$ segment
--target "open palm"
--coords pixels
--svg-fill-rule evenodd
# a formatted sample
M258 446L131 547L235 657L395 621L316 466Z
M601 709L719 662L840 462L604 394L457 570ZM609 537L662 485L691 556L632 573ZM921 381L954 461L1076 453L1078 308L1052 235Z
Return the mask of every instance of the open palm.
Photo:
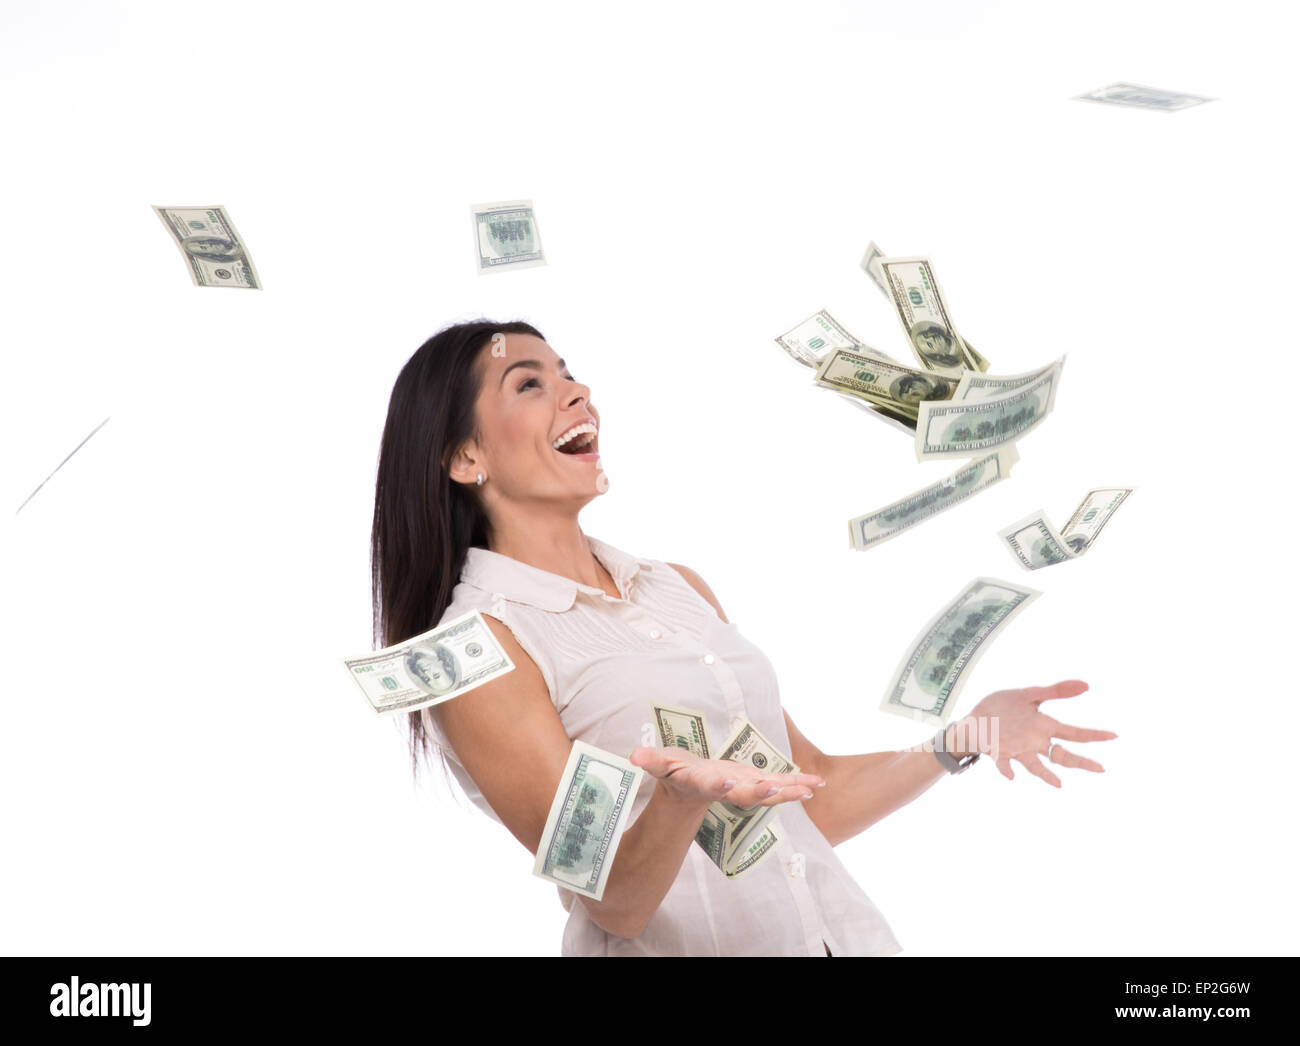
M990 752L1000 773L1009 779L1014 778L1010 760L1017 759L1031 772L1059 789L1062 782L1039 761L1038 755L1050 755L1049 761L1059 765L1104 773L1101 764L1068 751L1052 739L1057 738L1075 742L1086 742L1112 739L1118 736L1115 732L1066 725L1041 711L1038 706L1046 700L1077 696L1088 689L1088 684L1080 680L1066 680L1050 686L1003 690L990 694L975 706L971 716L978 722L981 717L996 717L996 752Z
M703 759L681 748L642 746L630 752L629 760L658 779L680 799L712 801L724 799L738 807L769 806L810 797L814 788L825 782L818 775L799 773L763 773L748 764L727 760Z

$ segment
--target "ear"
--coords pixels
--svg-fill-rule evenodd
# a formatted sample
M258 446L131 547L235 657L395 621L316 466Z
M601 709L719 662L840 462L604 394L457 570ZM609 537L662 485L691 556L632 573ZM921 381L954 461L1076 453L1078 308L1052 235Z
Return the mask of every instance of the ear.
M448 471L451 479L455 482L472 485L476 484L476 475L482 469L477 457L477 448L471 439L463 444L452 455Z

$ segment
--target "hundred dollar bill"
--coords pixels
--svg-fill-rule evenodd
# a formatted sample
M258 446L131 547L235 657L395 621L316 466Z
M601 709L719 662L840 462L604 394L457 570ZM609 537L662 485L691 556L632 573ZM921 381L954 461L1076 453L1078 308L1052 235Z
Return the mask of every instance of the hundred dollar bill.
M665 705L651 704L661 744L665 747L680 747L703 759L711 759L705 717L700 713Z
M1073 553L1042 510L1040 510L999 531L999 536L1024 569L1033 570L1063 562L1075 558Z
M776 339L777 343L795 361L816 370L828 353L836 348L847 348L864 355L896 363L888 354L862 343L844 327L823 309ZM836 390L832 390L844 400L899 427L905 428L909 436L915 436L915 418L882 404L870 403Z
M1098 488L1090 491L1059 533L1041 509L1000 531L999 535L1020 564L1030 571L1076 558L1085 552L1105 524L1131 492L1133 488Z
M757 834L751 836L748 842L735 851L723 869L728 879L737 879L755 867L772 854L780 843L780 836L777 829L780 823L778 817L773 816Z
M751 765L763 773L777 774L798 773L800 769L747 720L728 741L718 758ZM761 806L742 808L722 799L718 804L727 827L727 863L749 843L774 815L775 807Z
M1216 99L1123 82L1117 82L1074 97L1080 100L1087 100L1167 111L1176 111Z
M601 898L644 771L625 759L576 739L560 780L537 851L533 874L597 901Z
M874 242L869 242L866 252L860 264L862 269L871 277L886 298L892 302L892 296L880 264L881 260L887 256ZM978 353L965 337L957 334L971 360L975 362L979 371L986 371L989 366L988 361Z
M720 810L714 808L719 804L714 803L706 810L702 824L694 840L718 868L725 871L724 867L728 841L727 824Z
M818 368L827 355L835 349L841 348L895 362L887 354L864 344L852 334L825 309L821 310L775 339L785 352L795 361L813 369Z
M776 826L778 822L773 818L751 837L751 841L740 849L728 860L725 855L728 839L727 825L720 813L711 806L706 812L704 820L696 837L696 841L712 862L730 879L738 878L759 864L779 845L780 839Z
M1060 533L1067 544L1076 555L1081 554L1089 548L1104 526L1135 488L1097 488L1090 490L1063 527Z
M861 268L871 277L886 298L892 302L892 296L880 263L887 255L873 242L869 242L866 252L860 264ZM989 366L988 361L978 353L962 335L957 334L968 354L980 371L986 371Z
M924 400L948 400L955 390L958 379L934 372L924 371L868 356L846 349L835 349L823 360L814 379L817 384L851 394L909 417L917 417L918 405Z
M702 759L709 759L711 750L704 715L699 712L652 703L651 707L662 747L681 747ZM720 802L710 804L695 839L713 863L726 873L726 856L729 849L728 818Z
M532 200L518 200L476 205L471 208L473 220L479 274L506 268L514 269L546 265Z
M401 643L358 657L343 659L343 664L377 714L411 712L454 698L510 671L515 667L480 614L475 610Z
M1039 376L1026 384L987 399L963 402L937 402L923 401L919 402L915 447L918 460L947 457L972 457L1018 440L1038 425L1053 409L1062 363L1058 360Z
M872 241L868 243L866 251L860 263L860 267L870 276L884 295L889 299L890 295L889 289L879 263L882 258L886 257L885 253Z
M946 725L957 696L971 669L991 640L1019 611L1041 593L1032 589L991 578L980 577L972 581L926 625L898 666L881 704L881 710L938 726Z
M963 372L952 398L953 403L974 401L987 399L1006 393L1030 383L1047 373L1055 367L1058 372L1062 369L1066 358L1064 354L1057 361L1021 374L1009 376L988 375L970 371Z
M976 351L974 348L964 336L959 334L958 336L962 343L968 356L974 361L979 371L983 372L989 370L989 361Z
M155 211L178 245L196 286L262 289L251 258L223 207L154 207Z
M959 377L960 369L980 369L956 330L947 305L927 258L885 258L878 263L899 319L917 358L926 369Z
M972 460L952 475L943 479L883 508L849 520L851 547L857 550L869 549L938 514L1007 477L1020 455L1012 444Z
M735 878L754 867L775 848L779 841L777 833L767 822L772 816L773 808L758 807L751 811L715 801L709 806L695 840L712 862L730 878ZM702 758L710 758L708 737L703 713L663 705L651 704L661 741L664 747L681 747ZM757 826L757 834L750 832L750 841L743 847L736 847L731 827L738 822L751 823L745 815L752 812L764 815L764 824ZM767 770L767 753L754 747L749 750L751 764ZM744 732L743 726L736 737Z

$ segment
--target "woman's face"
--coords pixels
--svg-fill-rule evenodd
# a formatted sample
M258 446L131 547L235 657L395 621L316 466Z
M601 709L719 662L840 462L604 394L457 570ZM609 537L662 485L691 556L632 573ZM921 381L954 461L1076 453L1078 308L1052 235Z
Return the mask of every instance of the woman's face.
M528 334L505 333L503 350L493 354L491 341L483 350L481 388L475 408L482 440L468 441L452 461L451 478L474 485L479 470L486 476L482 490L490 505L499 499L516 502L563 501L581 507L603 490L597 439L582 445L583 453L564 453L553 446L558 437L583 421L600 425L599 413L589 404L590 389L574 379L564 362L544 340ZM566 443L566 450L583 444L587 437L580 435Z

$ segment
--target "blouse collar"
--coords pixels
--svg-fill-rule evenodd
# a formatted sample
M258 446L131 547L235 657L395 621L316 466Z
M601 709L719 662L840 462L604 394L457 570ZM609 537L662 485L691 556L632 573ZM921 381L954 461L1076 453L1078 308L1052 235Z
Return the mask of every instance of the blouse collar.
M463 582L515 602L554 612L564 612L572 607L579 592L610 599L603 589L579 583L571 579L524 563L513 558L481 547L471 546L468 550L460 578ZM587 534L587 540L594 555L614 579L623 599L628 599L632 581L641 569L652 570L652 561L632 556Z

